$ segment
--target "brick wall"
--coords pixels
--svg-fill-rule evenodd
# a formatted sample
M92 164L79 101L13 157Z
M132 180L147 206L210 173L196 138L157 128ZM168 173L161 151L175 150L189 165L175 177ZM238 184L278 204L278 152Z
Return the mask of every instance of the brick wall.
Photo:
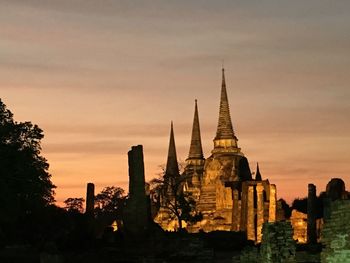
M338 200L331 203L330 215L329 219L325 221L324 226L322 232L322 242L325 247L321 254L321 262L325 262L329 263L336 262L350 262L350 200Z

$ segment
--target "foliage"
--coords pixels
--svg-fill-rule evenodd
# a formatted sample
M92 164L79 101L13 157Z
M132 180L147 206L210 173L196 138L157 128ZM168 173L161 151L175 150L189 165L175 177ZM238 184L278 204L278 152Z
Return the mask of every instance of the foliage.
M294 200L292 204L292 209L296 209L298 211L306 214L307 212L307 197L303 197L305 198L298 198L294 199Z
M95 200L95 211L97 215L106 214L112 214L118 216L121 214L121 210L123 206L126 196L125 197L125 192L122 188L113 186L108 186L110 187L105 187L100 193L96 195Z
M69 198L64 201L65 205L65 209L70 212L77 212L82 213L84 210L83 206L84 198Z
M282 210L283 208L284 214L286 219L289 219L291 215L291 209L289 205L285 200L281 198L282 199L277 200L281 202Z
M291 210L295 209L299 211L300 212L307 214L307 204L308 198L306 197L302 198L296 198L293 202L291 208ZM321 196L316 197L316 203L315 201L316 209L316 217L318 218L322 218L323 216L323 195L319 195Z
M150 181L151 189L151 200L157 207L161 207L166 209L178 220L179 230L182 231L182 221L189 222L193 223L202 220L202 215L196 209L196 203L191 193L183 190L183 186L188 178L184 175L172 176L165 175L161 176Z
M44 157L41 156L41 139L44 137L43 132L37 125L34 125L30 122L16 122L13 118L13 114L0 99L0 207L1 213L0 222L2 227L6 229L10 225L23 224L26 217L31 214L35 213L39 213L42 208L54 202L54 189L55 187L51 181L51 176L48 172L49 165Z

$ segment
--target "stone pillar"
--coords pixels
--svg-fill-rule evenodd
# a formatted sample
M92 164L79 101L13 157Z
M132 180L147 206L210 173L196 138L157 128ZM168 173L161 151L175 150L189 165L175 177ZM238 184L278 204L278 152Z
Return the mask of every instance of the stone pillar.
M149 216L148 217L147 195L146 197L145 184L144 166L143 155L143 148L141 144L137 146L133 146L131 150L128 152L129 174L129 197L127 201L125 212L124 221L125 230L131 234L140 235L147 229Z
M308 184L308 189L307 210L307 243L309 244L313 244L317 243L316 222L316 186L313 184Z
M263 192L264 188L262 184L258 183L256 187L257 195L257 236L257 243L260 243L262 239L262 229L264 222L264 201Z
M247 188L248 190L248 186L247 182L242 182L241 193L241 210L240 215L241 213L240 226L240 231L246 232L247 228L246 229L247 223L247 197L248 193Z
M132 146L132 148L128 153L129 176L129 197L132 198L138 198L138 196L144 196L145 194L145 181L144 170L143 153L143 149L142 145L137 145L139 146Z
M247 199L248 203L247 208L247 239L255 241L256 240L255 229L255 222L254 199L254 186L250 185L248 187L248 194Z
M232 222L231 231L239 231L240 218L239 207L239 196L238 189L237 191L236 189L232 191L233 206L232 211Z
M89 183L87 184L86 201L86 206L85 213L88 214L93 215L94 211L94 185L93 183Z
M276 189L276 185L272 184L270 184L270 190L269 207L269 222L275 222L276 220L276 204L277 196Z

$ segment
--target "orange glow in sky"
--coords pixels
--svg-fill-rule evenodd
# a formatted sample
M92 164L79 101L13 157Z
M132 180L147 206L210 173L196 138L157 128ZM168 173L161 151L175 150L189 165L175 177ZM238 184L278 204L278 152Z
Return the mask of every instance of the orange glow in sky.
M0 1L0 96L18 121L30 120L44 130L43 156L49 160L53 183L57 186L56 199L60 205L67 197L84 197L87 182L94 182L98 192L105 186L115 185L128 189L127 152L132 145L144 144L146 179L152 179L159 171L158 167L166 161L170 121L174 121L175 137L178 155L181 160L186 160L189 148L195 99L198 100L203 149L207 158L212 150L218 117L222 58L225 62L227 86L233 124L242 151L249 159L251 171L259 164L263 179L267 178L277 185L277 195L290 201L297 197L307 196L307 183L316 183L318 192L324 190L327 182L334 177L342 178L349 189L350 181L349 151L350 145L350 30L349 1L255 1L104 1L103 5L98 1L42 1L38 0L16 1Z

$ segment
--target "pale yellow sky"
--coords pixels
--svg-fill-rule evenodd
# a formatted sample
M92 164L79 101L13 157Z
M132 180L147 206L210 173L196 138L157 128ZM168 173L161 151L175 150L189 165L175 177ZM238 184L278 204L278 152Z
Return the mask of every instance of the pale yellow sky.
M198 98L204 153L209 157L216 128L220 90L221 64L224 58L232 119L240 146L250 162L251 169L255 171L256 161L260 163L262 176L277 184L278 195L289 200L307 195L307 183L315 182L321 192L331 177L341 177L349 185L350 107L350 2L317 0L301 1L118 1L67 0L57 1L30 0L0 1L0 96L19 121L29 120L37 124L44 130L43 155L48 159L53 182L57 185L56 199L60 202L69 197L85 196L85 184L94 181L99 191L103 186L116 185L127 188L127 152L132 145L144 144L146 176L150 180L158 171L158 166L166 161L170 120L174 121L178 157L184 160L188 154L194 103Z

